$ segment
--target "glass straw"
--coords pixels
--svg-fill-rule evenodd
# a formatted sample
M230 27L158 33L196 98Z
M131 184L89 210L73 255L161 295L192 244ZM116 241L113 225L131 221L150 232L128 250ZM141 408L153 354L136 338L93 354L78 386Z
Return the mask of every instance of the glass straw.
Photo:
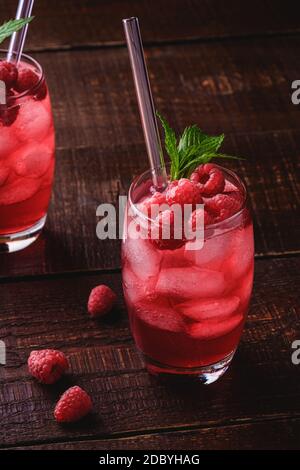
M18 65L22 54L29 25L27 23L22 29L14 33L11 38L9 47L7 55L7 61L9 62L13 61ZM16 19L25 18L23 19L30 17L32 11L34 0L19 0L19 2L16 15Z
M154 104L146 65L144 55L138 19L135 17L123 19L123 23L130 60L135 86L146 146L151 169L152 173L153 183L156 189L161 189L165 188L167 181L165 166L159 133L157 123Z

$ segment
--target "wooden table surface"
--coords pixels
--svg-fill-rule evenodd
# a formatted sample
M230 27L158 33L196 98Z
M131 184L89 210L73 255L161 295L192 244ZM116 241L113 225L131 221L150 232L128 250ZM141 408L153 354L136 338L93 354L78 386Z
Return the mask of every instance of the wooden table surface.
M55 184L46 230L38 241L23 252L0 256L0 337L7 346L7 365L0 368L0 447L35 449L204 449L300 448L300 366L292 365L292 341L300 339L299 298L300 282L299 179L300 129L299 108L291 103L291 82L300 78L300 3L276 0L252 0L241 4L240 0L110 0L38 0L34 8L35 19L30 28L27 49L45 68L52 96L57 138L57 164ZM126 194L132 177L147 168L147 159L120 18L139 15L156 107L168 117L177 131L194 121L209 133L226 132L226 151L247 156L247 161L240 161L231 166L246 180L255 221L256 258L254 290L246 328L237 354L230 369L220 381L208 387L171 380L161 380L148 375L136 350L130 333L120 280L119 241L99 241L96 237L96 207L102 202L116 202L119 194ZM43 387L28 376L26 361L31 350L45 347L62 349L70 359L73 372L55 386ZM67 386L77 383L93 395L94 413L73 427L60 427L53 419L54 403ZM90 289L100 283L107 283L120 295L115 313L105 321L93 322L86 315L86 302ZM1 22L15 14L16 1L8 0L0 6Z

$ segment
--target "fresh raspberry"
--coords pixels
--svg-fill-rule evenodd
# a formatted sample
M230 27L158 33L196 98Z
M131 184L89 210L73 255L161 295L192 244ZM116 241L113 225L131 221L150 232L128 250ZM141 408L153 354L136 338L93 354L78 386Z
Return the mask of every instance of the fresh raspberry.
M16 66L12 63L4 61L0 61L0 80L4 81L6 85L7 88L11 88L15 83L18 77L18 70Z
M30 374L41 382L47 384L52 384L58 380L62 376L69 366L67 358L65 356L61 351L49 349L42 350L32 351L28 359L28 367Z
M225 184L225 179L222 171L212 164L207 163L199 166L191 175L190 179L195 183L197 183L201 194L205 197L210 197L223 192Z
M36 72L29 68L22 68L19 72L17 81L14 87L15 90L20 93L27 91L34 95L37 100L41 100L45 98L47 94L47 88L46 83L44 77L39 84L40 78Z
M17 92L21 93L25 91L30 90L36 86L39 81L39 77L32 69L28 68L23 68L19 70L18 77L17 81L14 87L14 88Z
M190 231L195 232L197 226L198 230L201 228L201 220L203 220L205 229L205 225L206 226L214 223L214 218L213 213L209 212L207 208L201 209L203 208L199 208L192 213L189 220L189 224L188 226ZM203 219L202 218L203 215Z
M19 111L20 106L19 105L15 105L11 106L0 105L0 122L2 125L7 127L12 125L15 121L17 118Z
M236 191L225 194L219 194L207 200L206 203L207 210L215 214L215 223L222 221L230 217L234 214L240 210L243 200L241 193Z
M79 420L85 416L91 411L92 407L92 402L90 397L83 389L78 386L73 386L65 391L57 403L54 411L54 415L57 422L62 423L74 422Z
M198 185L186 178L182 178L171 182L167 189L166 196L166 201L169 206L173 204L178 204L182 206L185 204L191 204L194 206L203 202Z
M144 213L147 217L151 218L151 207L154 205L159 206L165 204L167 204L166 199L166 195L165 193L161 193L157 191L151 197L146 199L142 202L139 205L139 210ZM159 207L155 208L158 209L158 208Z
M165 204L166 202L166 194L163 192L156 191L151 197L151 199L150 199L152 204Z
M92 289L88 301L88 310L89 314L93 317L99 317L104 315L108 313L112 308L117 298L116 294L106 285L99 285Z
M149 234L149 237L153 244L162 250L168 249L173 250L181 247L185 243L185 239L183 235L183 224L181 228L182 234L181 239L175 238L175 216L174 211L168 209L160 213L159 213L151 227ZM169 238L163 238L168 236L169 234Z

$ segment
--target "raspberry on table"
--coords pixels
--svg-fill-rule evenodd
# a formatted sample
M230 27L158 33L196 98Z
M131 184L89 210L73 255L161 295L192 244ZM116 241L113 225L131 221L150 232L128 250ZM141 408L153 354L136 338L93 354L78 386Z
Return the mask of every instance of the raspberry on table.
M172 181L168 187L166 193L166 201L169 206L174 204L178 204L182 206L185 204L191 204L194 206L203 202L199 187L199 186L192 181L186 178L180 178L182 179Z
M68 370L69 364L67 359L63 352L57 350L49 349L43 350L36 350L31 352L28 361L28 367L30 374L42 383L47 384L52 384L59 380L62 375Z
M112 289L105 285L99 285L92 289L88 301L88 310L89 314L93 317L99 317L104 315L108 313L112 308L117 298L116 294L112 290Z
M223 192L225 184L225 179L222 171L213 164L207 163L199 166L191 175L190 180L197 184L201 195L205 197L210 197Z
M4 81L8 89L14 86L15 83L18 77L18 70L16 66L12 63L5 61L0 61L0 80Z
M56 405L54 412L54 416L57 422L62 423L75 422L79 420L85 416L91 411L92 407L92 402L90 396L83 389L78 386L74 386L66 390L63 394Z
M243 198L240 192L235 191L230 193L222 194L218 194L211 198L206 201L206 205L208 210L216 214L215 222L219 222L224 220L230 217L240 210L241 206L242 206Z

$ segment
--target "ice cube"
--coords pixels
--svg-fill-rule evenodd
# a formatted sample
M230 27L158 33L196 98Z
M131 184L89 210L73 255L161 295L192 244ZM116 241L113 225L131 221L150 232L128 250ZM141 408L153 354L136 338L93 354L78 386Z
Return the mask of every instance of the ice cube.
M248 305L251 295L253 284L253 268L248 271L249 272L240 279L236 289L235 288L234 293L238 296L239 296L241 303L241 310L245 310L248 306Z
M225 282L223 273L207 269L201 269L194 267L189 268L173 268L165 269L160 272L156 286L156 290L159 294L188 299L196 299L200 297L217 297L221 296L225 289Z
M232 239L230 249L231 254L229 258L226 262L226 274L232 278L237 279L241 278L244 274L248 272L253 264L254 260L254 251L253 228L251 224L247 226L247 227L233 231L232 234Z
M150 326L162 330L173 332L181 332L184 328L184 324L179 314L173 309L169 306L160 305L155 303L141 303L136 306L135 310L135 314L144 322Z
M28 100L22 104L21 108L19 112L16 129L19 139L24 142L28 142L32 141L37 142L42 142L47 135L50 129L52 123L52 119L51 115L49 111L46 107L43 101L38 101Z
M131 269L138 279L140 281L148 281L152 277L156 277L159 272L161 260L161 255L159 251L152 244L150 240L141 238L135 239L128 237L123 244L123 254L125 258L130 265Z
M13 152L17 149L20 144L18 140L16 138L15 134L10 127L1 127L0 132L0 161L3 159L7 159L10 155Z
M18 203L31 198L39 189L40 185L40 181L37 179L22 178L18 178L7 184L3 185L0 189L0 205L6 205Z
M122 277L124 293L127 301L134 305L142 301L147 302L154 294L155 279L151 279L150 282L145 283L138 279L137 277L128 266L124 266L122 273Z
M184 316L194 321L213 320L211 319L222 321L235 313L239 307L240 301L239 297L235 296L229 296L227 297L200 301L188 302L182 303L176 306L176 309L180 311Z
M189 260L187 260L184 256L184 252L185 248L184 246L175 250L163 250L162 253L162 263L161 265L162 269L174 268L179 267L187 267L191 266L191 264Z
M202 340L211 340L221 336L224 336L229 333L236 328L242 323L243 319L243 315L239 314L228 318L224 321L207 321L195 323L187 327L187 333L195 339Z
M45 174L50 166L53 155L52 149L46 145L40 144L35 146L29 145L20 151L16 152L15 156L12 156L12 159L15 172L20 176L23 176L33 178L39 178Z
M189 261L197 266L211 269L216 270L220 269L224 261L228 255L228 248L230 237L230 233L226 233L219 236L214 237L204 240L203 247L199 249L193 250L193 242L186 243L184 255L185 259Z

